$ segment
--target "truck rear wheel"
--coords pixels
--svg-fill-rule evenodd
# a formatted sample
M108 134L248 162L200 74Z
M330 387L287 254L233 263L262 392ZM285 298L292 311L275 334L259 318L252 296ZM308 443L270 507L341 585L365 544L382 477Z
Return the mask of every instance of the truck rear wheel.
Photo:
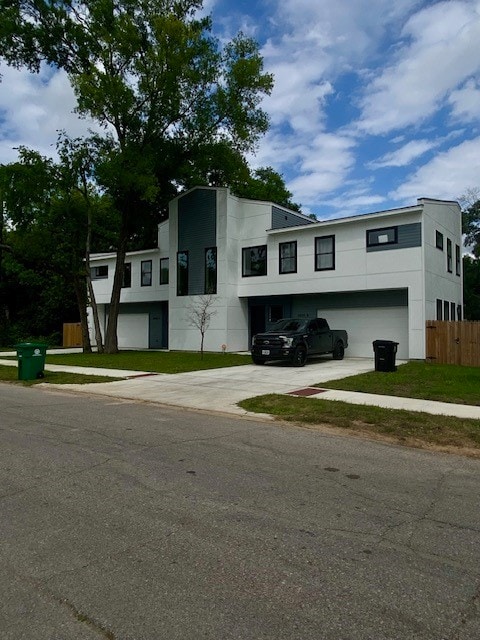
M334 347L333 354L333 359L338 360L342 360L344 357L344 353L345 351L344 346L342 342L337 342Z
M307 357L307 353L305 348L300 346L295 349L291 362L292 365L295 366L303 367L305 365Z

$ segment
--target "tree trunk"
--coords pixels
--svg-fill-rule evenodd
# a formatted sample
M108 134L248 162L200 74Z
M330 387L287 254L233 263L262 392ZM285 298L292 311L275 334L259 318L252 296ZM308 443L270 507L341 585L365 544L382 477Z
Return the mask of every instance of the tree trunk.
M90 257L90 253L92 229L91 208L88 196L85 196L88 204L87 221L87 231L85 253L85 260L86 276L88 295L93 317L97 352L104 353L103 338L100 325L96 300L91 278ZM85 188L85 193L88 193L86 187Z
M87 301L86 290L81 278L77 275L74 275L73 283L74 289L76 295L79 312L82 336L82 347L84 353L91 353L92 349L90 339L88 328L87 305Z
M113 354L118 352L118 343L117 330L121 291L123 282L124 266L128 236L126 225L123 221L119 236L119 245L117 249L115 273L111 297L104 348L105 353Z

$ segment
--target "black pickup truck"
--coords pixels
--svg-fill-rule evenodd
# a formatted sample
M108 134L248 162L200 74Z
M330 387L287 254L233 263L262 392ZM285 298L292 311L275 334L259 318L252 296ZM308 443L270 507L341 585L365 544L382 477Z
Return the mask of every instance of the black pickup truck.
M252 341L251 353L254 364L262 365L268 360L287 360L296 366L303 366L308 356L332 353L334 359L341 360L348 345L347 331L330 329L328 323L324 318L306 319L289 318L280 320L273 325L268 332L255 335Z

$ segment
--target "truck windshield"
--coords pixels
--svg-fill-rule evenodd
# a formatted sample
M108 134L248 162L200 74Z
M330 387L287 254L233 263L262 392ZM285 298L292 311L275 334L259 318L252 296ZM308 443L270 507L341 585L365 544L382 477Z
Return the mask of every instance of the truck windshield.
M278 321L270 327L270 331L274 332L283 331L301 331L305 329L306 322L304 320L294 319L283 319Z

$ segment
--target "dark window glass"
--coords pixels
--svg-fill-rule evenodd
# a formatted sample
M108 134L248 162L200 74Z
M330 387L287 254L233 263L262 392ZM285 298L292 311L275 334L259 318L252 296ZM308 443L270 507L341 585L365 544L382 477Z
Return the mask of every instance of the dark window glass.
M205 294L215 294L217 290L217 251L216 247L212 248L205 249Z
M449 312L450 306L448 302L449 301L444 301L443 318L446 321L450 320L449 319Z
M315 238L315 271L326 270L331 270L335 269L335 236L332 235Z
M141 262L141 286L152 286L152 260L146 260Z
M188 295L188 252L177 252L177 295L180 296Z
M452 302L450 305L450 317L452 321L454 321L456 316L456 307L455 303Z
M386 245L396 244L398 241L398 227L394 226L396 227L392 227L370 230L367 231L367 247L379 246Z
M164 258L160 260L160 285L167 284L169 283L169 258Z
M437 248L443 251L444 244L444 240L442 232L436 231L436 248Z
M271 305L269 309L269 321L272 322L276 322L282 319L283 317L283 305Z
M101 265L97 266L91 267L91 276L92 280L104 279L108 278L108 265Z
M447 271L452 274L452 241L449 239L447 239Z
M461 275L461 256L460 247L459 245L455 245L455 250L456 270L456 275L459 276Z
M443 320L443 306L442 301L441 299L437 299L436 302L436 319L440 321Z
M293 240L292 242L280 243L279 248L279 273L283 274L288 273L296 273L297 269L297 242Z
M131 286L131 263L125 263L124 266L123 278L123 282L122 287L125 288L130 288Z
M457 305L457 320L460 321L462 320L462 307L461 305Z
M259 246L244 248L242 250L242 277L259 276L267 275L267 245L263 245Z

